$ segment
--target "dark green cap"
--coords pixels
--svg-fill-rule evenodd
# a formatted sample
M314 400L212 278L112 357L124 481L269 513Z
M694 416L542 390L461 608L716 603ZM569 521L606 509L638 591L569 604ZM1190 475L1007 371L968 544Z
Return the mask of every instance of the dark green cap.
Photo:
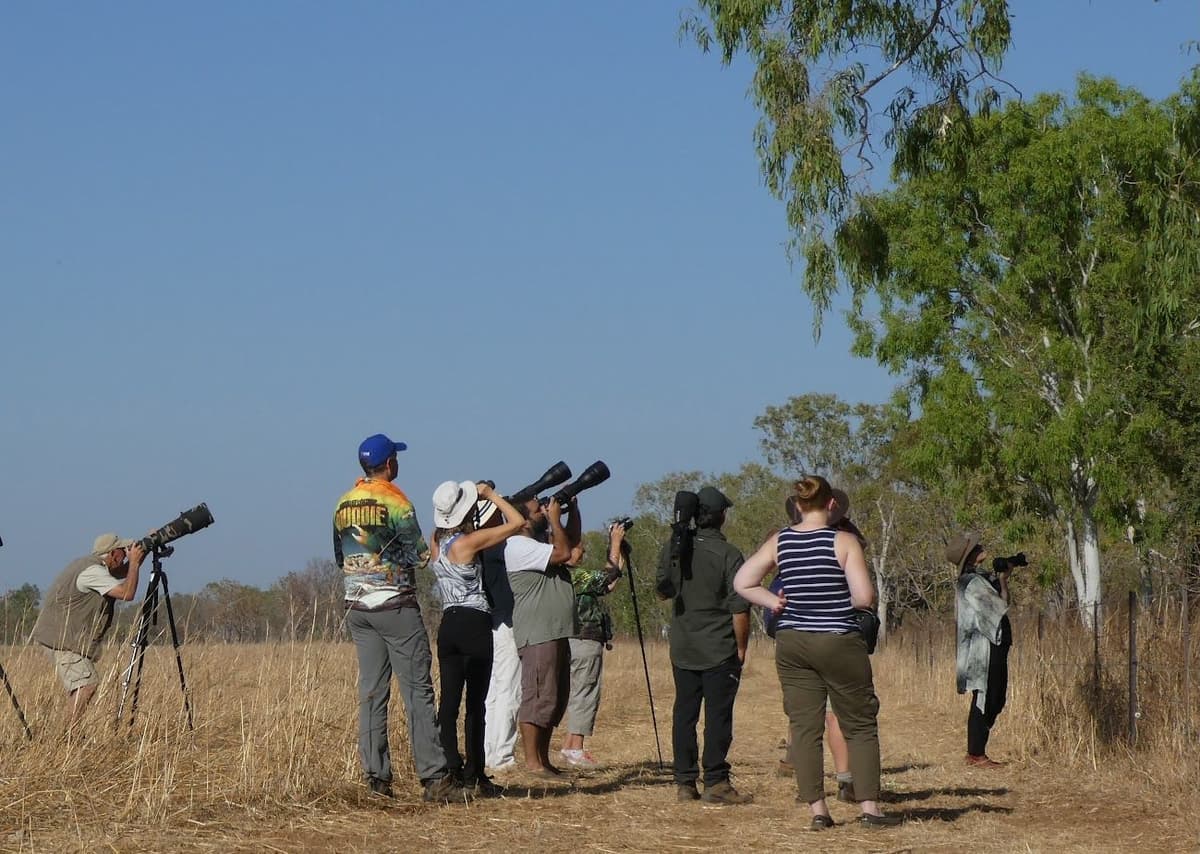
M721 492L717 489L711 486L705 486L698 491L698 503L712 511L720 511L733 506L733 503Z

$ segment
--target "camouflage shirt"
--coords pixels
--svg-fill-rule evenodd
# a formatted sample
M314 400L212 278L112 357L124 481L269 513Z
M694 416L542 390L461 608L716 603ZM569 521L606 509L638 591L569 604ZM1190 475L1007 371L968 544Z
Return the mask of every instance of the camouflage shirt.
M606 571L577 567L572 570L571 577L576 599L576 610L580 627L579 634L580 639L604 642L611 636L607 631L608 619L607 607L601 598L608 593L608 576Z

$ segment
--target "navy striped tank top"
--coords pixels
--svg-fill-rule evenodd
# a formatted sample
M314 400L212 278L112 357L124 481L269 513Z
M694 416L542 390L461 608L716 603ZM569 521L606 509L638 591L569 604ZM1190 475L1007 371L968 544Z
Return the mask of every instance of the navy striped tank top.
M786 605L778 621L778 631L787 629L824 633L844 633L856 631L858 627L851 605L849 588L844 571L837 559L834 544L837 531L831 528L800 532L785 527L778 536L777 559Z

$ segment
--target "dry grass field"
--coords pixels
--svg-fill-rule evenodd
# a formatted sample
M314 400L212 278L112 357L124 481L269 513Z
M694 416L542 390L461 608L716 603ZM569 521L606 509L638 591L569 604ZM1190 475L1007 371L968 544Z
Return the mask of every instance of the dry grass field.
M370 798L359 781L355 742L355 660L350 643L195 645L183 649L196 715L196 732L186 731L171 648L151 648L136 726L117 729L114 722L123 652L107 650L108 681L89 714L90 732L72 744L55 735L61 728L60 694L47 662L34 648L5 648L3 660L37 735L28 745L6 700L0 710L0 849L7 851L354 852L408 850L593 852L745 850L1046 852L1053 851L1192 851L1198 848L1197 752L1188 745L1154 744L1133 755L1097 745L1094 725L1080 724L1046 675L1054 666L1028 653L1015 658L1010 706L1000 720L989 752L1011 764L995 772L963 767L966 699L955 695L949 645L935 644L923 651L915 631L908 646L903 636L875 657L885 772L886 808L908 816L905 827L877 832L853 825L856 808L830 800L837 827L820 834L807 833L807 809L794 804L794 783L775 775L784 723L769 642L755 642L736 709L734 783L757 797L754 805L725 808L676 803L669 775L658 768L637 643L624 641L609 655L598 733L588 744L606 768L548 784L516 772L499 779L509 787L505 798L441 807L423 804L411 774L398 698L393 697L393 755L399 769L396 800ZM672 690L666 648L656 643L649 652L664 757L668 763Z

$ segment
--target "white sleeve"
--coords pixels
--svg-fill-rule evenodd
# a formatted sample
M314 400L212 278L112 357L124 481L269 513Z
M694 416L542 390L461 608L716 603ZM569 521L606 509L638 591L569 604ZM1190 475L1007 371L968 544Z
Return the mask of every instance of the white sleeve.
M100 595L106 595L117 586L121 584L121 580L113 577L105 566L97 564L87 568L77 577L76 586L80 593L94 592Z
M551 544L539 542L531 538L522 536L517 536L507 539L504 554L507 573L532 570L537 571L543 571L548 567L553 548Z

